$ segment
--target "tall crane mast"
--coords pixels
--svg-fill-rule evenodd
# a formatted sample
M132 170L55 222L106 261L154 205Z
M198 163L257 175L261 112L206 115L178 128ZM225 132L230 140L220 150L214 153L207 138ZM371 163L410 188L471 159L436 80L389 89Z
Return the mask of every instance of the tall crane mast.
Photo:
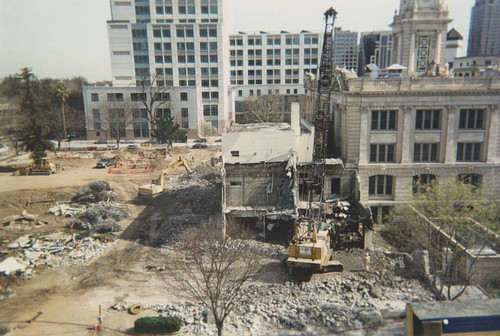
M321 61L319 69L317 97L317 101L315 119L314 125L315 129L313 160L316 164L323 162L326 157L326 148L328 132L328 121L330 117L330 99L333 74L333 39L334 25L337 13L333 7L328 10L324 13L325 21L325 27L321 57Z
M319 221L322 217L322 206L324 199L324 189L325 161L327 152L328 132L328 123L330 119L330 103L332 82L334 69L333 68L333 43L334 25L337 13L332 7L324 13L325 25L321 57L318 75L318 81L316 109L314 116L314 124L315 130L313 150L313 170L312 174L314 179L313 186L315 191L319 194L320 200L320 204L317 215ZM309 190L309 206L308 213L312 216L311 202L312 190Z
M328 122L330 118L330 99L333 74L333 40L334 24L337 13L332 7L325 12L325 28L319 72L316 110L314 123L315 129L313 152L313 184L309 186L309 202L306 217L297 219L295 234L289 245L289 254L285 261L290 270L297 268L306 268L314 270L333 270L342 271L343 267L341 263L332 259L332 230L322 228L322 209L324 198L324 185L326 150L328 131ZM320 192L320 204L318 208L317 216L312 215L312 192L311 188Z

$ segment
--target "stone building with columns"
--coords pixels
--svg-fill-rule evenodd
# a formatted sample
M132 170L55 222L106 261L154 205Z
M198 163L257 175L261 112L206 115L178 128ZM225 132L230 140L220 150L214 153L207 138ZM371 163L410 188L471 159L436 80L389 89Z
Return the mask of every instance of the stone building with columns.
M434 180L443 181L448 178L462 178L474 184L481 185L485 193L497 197L500 193L500 78L454 78L445 72L445 39L449 20L444 0L401 0L400 12L395 14L393 26L395 39L393 63L404 65L408 69L398 78L349 78L344 74L338 74L332 94L332 118L335 156L343 160L345 180L351 183L350 187L356 190L360 202L371 209L375 221L380 222L389 209L397 203L411 200L416 184L428 183ZM347 178L352 173L354 178Z

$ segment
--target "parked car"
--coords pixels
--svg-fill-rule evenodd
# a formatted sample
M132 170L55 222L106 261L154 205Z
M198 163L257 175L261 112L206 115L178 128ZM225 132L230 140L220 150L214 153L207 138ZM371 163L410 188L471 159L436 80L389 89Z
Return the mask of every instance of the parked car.
M127 149L135 149L139 147L135 144L131 144L127 146Z
M149 140L142 143L141 142L141 146L146 147L150 147L156 144L157 143L156 140L152 139L154 140Z
M110 166L114 165L117 163L117 159L115 158L102 158L101 160L97 162L96 167L97 168L106 168Z

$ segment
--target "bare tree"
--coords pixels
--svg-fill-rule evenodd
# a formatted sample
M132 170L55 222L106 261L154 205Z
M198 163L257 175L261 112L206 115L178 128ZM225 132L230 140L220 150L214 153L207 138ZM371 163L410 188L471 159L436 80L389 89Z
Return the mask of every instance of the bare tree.
M160 108L164 109L171 108L170 91L170 86L165 86L165 81L161 80L154 74L150 80L141 80L140 82L141 92L137 98L143 105L146 110L147 114L146 118L149 122L152 130L156 130L156 117Z
M207 137L214 136L218 135L218 131L216 127L215 127L209 122L204 120L200 122L200 126L199 127L201 136L203 137Z
M101 128L107 132L109 132L110 138L115 139L117 148L118 150L120 147L120 141L126 137L126 129L131 125L133 125L134 121L133 113L136 109L132 103L128 101L117 101L108 103L101 109L106 112L101 116Z
M262 256L248 237L241 229L231 225L228 226L227 235L223 234L222 223L216 224L204 223L197 227L189 230L183 234L173 256L169 260L166 268L167 272L174 281L169 280L168 284L189 299L195 300L208 309L213 314L218 335L222 335L225 320L234 308L247 297L247 293L244 289L246 284L259 273L262 265Z
M276 122L280 122L284 121L284 115L285 107L282 95L276 94L270 94L254 97L248 97L243 102L243 112L242 123L255 123Z
M397 244L399 248L411 253L419 248L428 251L429 259L428 265L430 274L425 276L428 283L439 300L453 300L461 296L473 281L479 281L477 271L474 266L486 246L490 245L492 234L477 222L492 223L497 221L500 215L499 204L485 199L481 189L461 179L457 178L446 181L442 184L435 182L414 186L415 193L414 200L410 205L396 207L392 215L392 222L384 235Z

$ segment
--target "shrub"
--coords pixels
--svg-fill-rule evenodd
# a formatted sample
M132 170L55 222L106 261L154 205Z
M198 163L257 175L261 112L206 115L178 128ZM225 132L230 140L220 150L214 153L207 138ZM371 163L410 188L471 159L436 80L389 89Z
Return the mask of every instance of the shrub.
M150 333L155 334L173 332L179 331L183 325L182 319L176 316L157 316L155 317L145 317L137 319L134 323L134 331L138 333Z

